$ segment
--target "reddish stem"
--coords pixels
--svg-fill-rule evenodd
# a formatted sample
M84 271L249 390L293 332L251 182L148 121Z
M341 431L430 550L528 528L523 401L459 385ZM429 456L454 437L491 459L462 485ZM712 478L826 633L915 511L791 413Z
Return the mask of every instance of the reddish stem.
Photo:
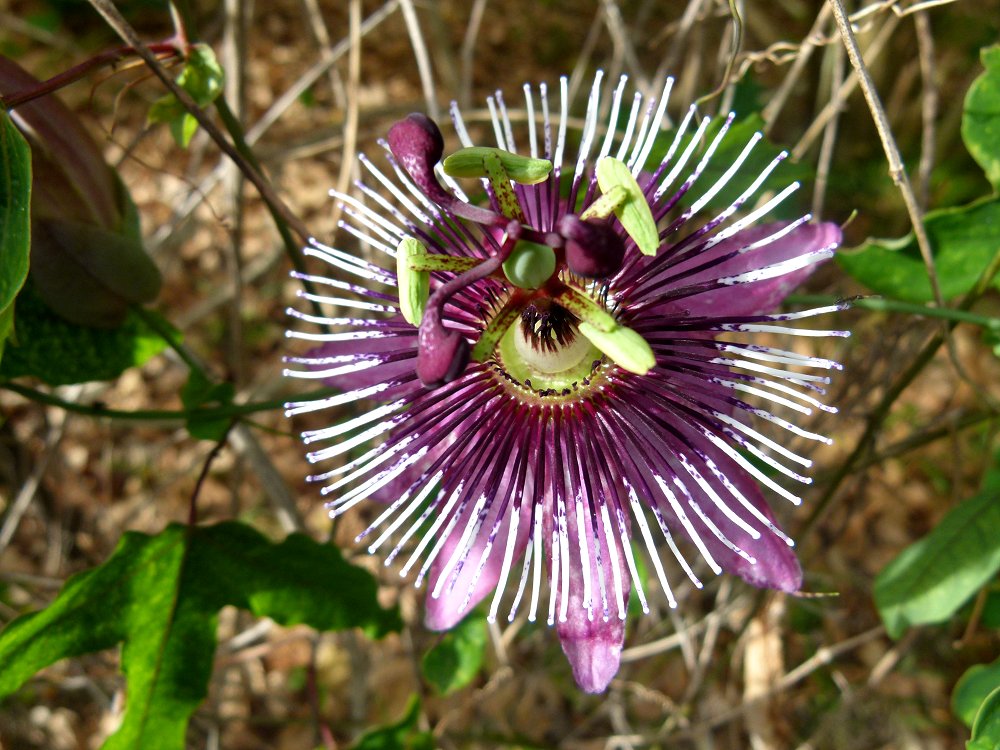
M110 65L114 65L124 58L139 54L132 46L121 46L98 54L49 79L25 90L17 91L12 94L0 96L0 102L7 110L11 110L30 101L47 95L84 77L93 70ZM175 36L162 42L150 44L149 49L158 55L171 56L183 56L185 47L181 39Z

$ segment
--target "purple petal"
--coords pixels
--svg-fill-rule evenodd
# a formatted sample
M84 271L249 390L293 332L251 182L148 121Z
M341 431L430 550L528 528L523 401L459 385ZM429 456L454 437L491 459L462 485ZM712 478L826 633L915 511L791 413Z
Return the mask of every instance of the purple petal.
M788 223L777 223L750 227L713 247L682 262L659 275L656 285L659 289L692 285L736 275L802 256L839 243L841 239L840 227L833 223L809 224L802 225L776 241L728 259L681 279L673 279L691 268L725 256L778 231ZM716 317L748 316L772 313L785 297L811 275L817 263L770 279L716 289L656 306L656 314L667 314L686 311L691 315L706 315Z
M312 358L336 358L352 356L360 363L368 357L393 358L374 366L347 373L324 378L323 382L330 386L346 391L364 388L372 385L406 379L414 374L417 354L417 330L413 328L396 332L387 327L383 329L372 327L371 331L388 334L373 338L364 338L341 341L327 342L309 351L306 356ZM389 389L378 395L377 400L391 400L401 390L397 387ZM313 369L321 369L338 365L313 364ZM408 384L402 388L412 387Z
M618 671L625 632L625 620L619 619L614 593L612 563L602 525L598 524L600 543L600 560L609 602L609 618L606 622L603 617L597 562L591 533L589 556L592 599L592 616L584 605L585 582L580 550L575 510L569 509L566 520L570 554L569 599L566 621L556 621L556 631L578 686L587 693L599 693L604 692ZM624 564L624 558L619 537L615 533L615 537L619 574L622 579L624 600L627 605L631 582L629 573ZM551 538L552 517L546 518L546 538ZM563 605L559 600L557 610Z
M473 608L498 586L514 505L508 504L494 537L492 548L480 572L480 561L484 550L489 542L501 503L497 501L487 516L475 537L457 578L452 582L453 568L447 572L449 577L438 599L431 596L451 558L456 552L464 530L471 515L472 506L466 509L431 568L424 624L431 630L447 630L457 624ZM518 561L528 542L531 520L531 502L523 502L514 543L513 563Z
M736 574L754 586L792 592L799 590L802 583L802 570L792 547L743 508L719 478L704 465L704 459L711 461L741 495L768 520L774 523L774 517L756 481L731 458L699 432L683 424L678 418L676 426L683 432L685 441L694 451L685 451L702 475L720 498L753 528L760 532L760 537L756 539L727 518L711 499L678 465L675 469L704 513L725 535L733 544L750 554L757 562L752 563L732 550L710 533L702 533L702 538L710 552L725 572Z

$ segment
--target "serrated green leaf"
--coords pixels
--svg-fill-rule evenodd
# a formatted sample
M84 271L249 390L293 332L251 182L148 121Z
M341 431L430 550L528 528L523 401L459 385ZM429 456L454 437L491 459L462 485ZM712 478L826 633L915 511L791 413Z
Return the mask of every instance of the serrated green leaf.
M1000 190L1000 45L995 45L981 50L981 59L986 72L975 79L965 98L961 131L967 149L983 169L995 190Z
M0 357L2 355L7 337L12 329L15 298L24 284L29 269L30 237L31 158L29 146L15 126L5 110L0 110Z
M927 536L904 550L876 578L874 589L875 600L888 632L894 638L899 637L908 626L941 622L949 618L1000 570L1000 536L995 532L1000 526L1000 471L992 471L987 477L981 492L952 509Z
M925 217L925 226L934 255L936 269L943 298L951 299L969 292L1000 248L1000 198L990 197L968 205L929 212ZM903 301L922 303L933 301L930 283L914 237L912 233L895 240L871 240L856 250L842 251L837 254L837 261L845 271L874 292ZM995 279L994 286L1000 287L1000 279Z
M425 654L422 660L422 671L425 678L440 694L447 694L468 685L478 673L481 667L487 640L487 632L486 623L480 616L470 615L442 637L440 641Z
M970 667L962 676L956 685L952 695L952 711L964 724L971 728L974 723L978 712L988 695L1000 686L1000 659L988 664L980 664Z
M972 729L972 733L969 747L973 747L977 750L983 749L996 750L1000 747L1000 687L996 687L984 700L976 716Z
M322 629L361 627L380 634L400 626L398 612L382 610L376 600L376 583L368 573L347 563L335 548L295 534L278 543L269 542L262 534L240 523L228 522L208 527L171 526L156 536L127 532L112 557L101 566L72 577L47 609L18 618L0 633L0 695L10 694L40 669L63 658L122 645L121 666L127 680L127 699L121 726L107 741L102 750L182 750L188 718L206 695L213 662L218 609L229 604L285 625L303 623Z
M356 743L351 746L351 750L434 750L435 745L433 735L428 732L423 732L416 729L420 714L420 702L418 696L412 696L407 711L403 718L398 722L372 730L364 734Z
M57 315L40 299L33 285L29 284L17 298L15 310L17 323L15 340L8 342L0 368L0 376L10 378L32 375L53 386L117 378L125 369L142 364L165 349L168 344L139 315L129 310L123 323L117 328L97 328L70 323Z

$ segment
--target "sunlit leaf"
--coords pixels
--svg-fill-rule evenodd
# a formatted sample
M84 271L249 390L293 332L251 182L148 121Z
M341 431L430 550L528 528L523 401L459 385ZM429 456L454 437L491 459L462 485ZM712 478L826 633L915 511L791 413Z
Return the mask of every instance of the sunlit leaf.
M988 695L1000 686L1000 659L988 664L980 664L972 666L965 672L956 685L952 695L952 709L955 715L964 723L971 728L975 721L977 713Z
M218 610L233 605L285 625L304 623L323 630L360 627L377 636L401 626L397 613L378 607L375 580L366 572L347 563L337 549L295 534L276 544L245 524L227 522L208 527L171 526L156 536L127 532L112 557L100 566L70 578L54 601L44 610L18 618L0 633L0 695L8 695L41 669L61 659L122 644L121 663L127 682L127 698L120 728L104 743L103 750L183 750L187 721L206 695L213 665Z
M192 47L183 69L177 79L178 85L185 90L200 107L207 107L223 92L224 74L211 47L204 44L197 44ZM197 121L184 107L173 94L167 94L152 104L148 114L148 122L153 123L167 123L176 142L186 149L198 126Z
M1000 44L981 50L981 59L986 71L974 81L965 98L962 126L962 136L967 148L986 173L987 178L996 190L1000 190Z
M1000 746L1000 687L996 687L984 700L976 716L972 729L971 739L967 746L972 750L997 750Z
M964 206L929 212L925 218L925 226L934 255L935 266L943 297L947 300L967 293L974 285L1000 248L1000 198L989 198ZM929 278L914 237L912 233L894 240L872 240L855 250L839 252L836 257L838 262L848 273L874 292L903 301L923 303L933 300ZM1000 286L999 278L994 280L994 286Z
M899 637L908 626L946 621L1000 570L1000 503L997 499L1000 488L1000 471L993 471L988 474L981 492L952 509L927 536L904 550L877 576L874 588L875 600L887 630L892 637Z

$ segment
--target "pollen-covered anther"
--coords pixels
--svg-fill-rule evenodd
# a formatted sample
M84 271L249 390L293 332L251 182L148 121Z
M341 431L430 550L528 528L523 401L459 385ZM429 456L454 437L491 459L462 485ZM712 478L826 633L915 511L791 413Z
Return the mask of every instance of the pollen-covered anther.
M561 236L565 238L565 260L571 271L579 276L596 279L611 277L621 269L626 247L622 239L607 222L599 219L584 220L573 214L567 214L560 219L558 229Z

